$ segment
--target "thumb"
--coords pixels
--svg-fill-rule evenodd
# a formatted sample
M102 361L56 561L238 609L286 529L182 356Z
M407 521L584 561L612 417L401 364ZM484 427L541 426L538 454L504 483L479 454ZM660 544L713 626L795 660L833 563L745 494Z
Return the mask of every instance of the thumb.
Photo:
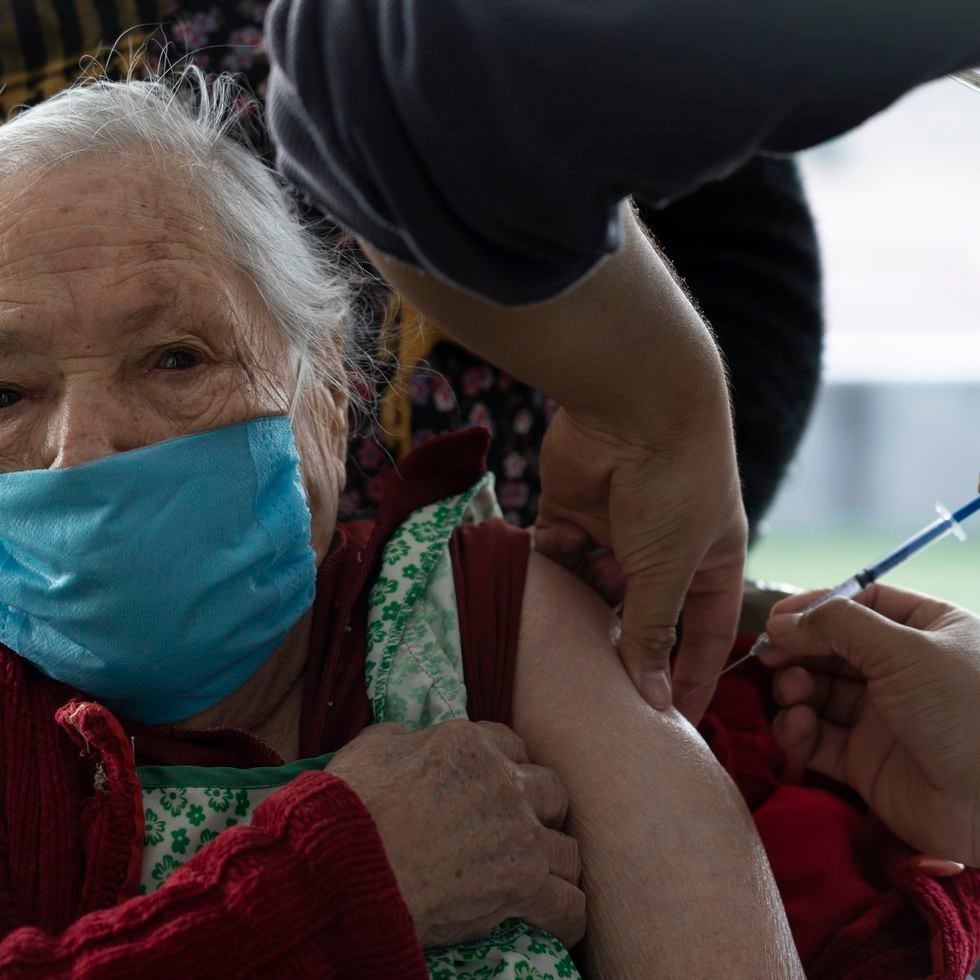
M533 545L535 550L574 573L581 569L589 544L589 538L586 532L571 522L560 520L548 521L540 516L533 528Z
M798 656L838 656L871 680L889 675L904 659L900 640L907 632L907 628L895 623L856 601L836 597L808 611L773 615L766 626L771 643L785 652Z
M684 592L675 597L664 588L662 581L647 587L634 576L627 579L622 621L622 633L619 644L620 657L629 676L645 701L656 710L667 710L673 701L668 660L677 640L677 628Z

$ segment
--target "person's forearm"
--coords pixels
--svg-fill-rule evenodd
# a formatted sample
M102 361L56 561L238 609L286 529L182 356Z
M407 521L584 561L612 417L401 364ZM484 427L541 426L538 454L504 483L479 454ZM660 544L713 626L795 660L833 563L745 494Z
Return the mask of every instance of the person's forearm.
M457 342L559 401L576 419L601 427L615 425L618 435L657 442L686 438L700 428L706 414L716 419L728 417L727 391L721 359L710 333L666 264L632 214L628 216L624 246L576 287L557 299L530 307L502 308L472 297L415 268L382 255L365 242L364 249L394 287Z

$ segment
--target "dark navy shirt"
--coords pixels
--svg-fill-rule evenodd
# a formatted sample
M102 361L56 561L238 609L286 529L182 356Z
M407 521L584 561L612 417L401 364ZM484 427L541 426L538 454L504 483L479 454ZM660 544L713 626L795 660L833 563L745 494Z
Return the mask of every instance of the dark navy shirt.
M801 150L850 129L919 83L980 63L980 1L971 0L275 0L267 21L267 41L273 64L268 103L281 169L331 217L390 255L425 267L467 290L507 305L546 300L572 285L619 245L622 228L617 203L633 192L659 204L731 171L755 152Z

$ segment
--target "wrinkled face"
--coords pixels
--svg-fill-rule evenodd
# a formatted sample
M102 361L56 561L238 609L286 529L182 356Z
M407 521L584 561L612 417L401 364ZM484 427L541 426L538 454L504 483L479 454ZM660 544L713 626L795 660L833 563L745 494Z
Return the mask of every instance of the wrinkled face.
M212 239L213 221L179 179L145 157L103 157L70 163L32 182L24 177L0 189L0 472L72 466L186 434L287 411L295 386L297 364L253 288L221 255ZM332 535L343 472L345 405L342 398L318 391L293 421L313 518L313 546L322 561Z

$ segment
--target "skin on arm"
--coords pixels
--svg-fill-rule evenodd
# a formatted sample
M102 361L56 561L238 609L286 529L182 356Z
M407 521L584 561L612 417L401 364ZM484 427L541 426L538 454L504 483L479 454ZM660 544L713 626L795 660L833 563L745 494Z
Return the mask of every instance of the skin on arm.
M554 769L567 789L570 802L566 830L579 842L589 921L585 945L588 974L591 978L686 978L700 976L804 977L769 863L744 801L696 731L676 711L654 712L643 702L621 669L614 646L616 621L599 598L568 572L533 554L526 587L514 693L513 729L525 740L532 761Z

